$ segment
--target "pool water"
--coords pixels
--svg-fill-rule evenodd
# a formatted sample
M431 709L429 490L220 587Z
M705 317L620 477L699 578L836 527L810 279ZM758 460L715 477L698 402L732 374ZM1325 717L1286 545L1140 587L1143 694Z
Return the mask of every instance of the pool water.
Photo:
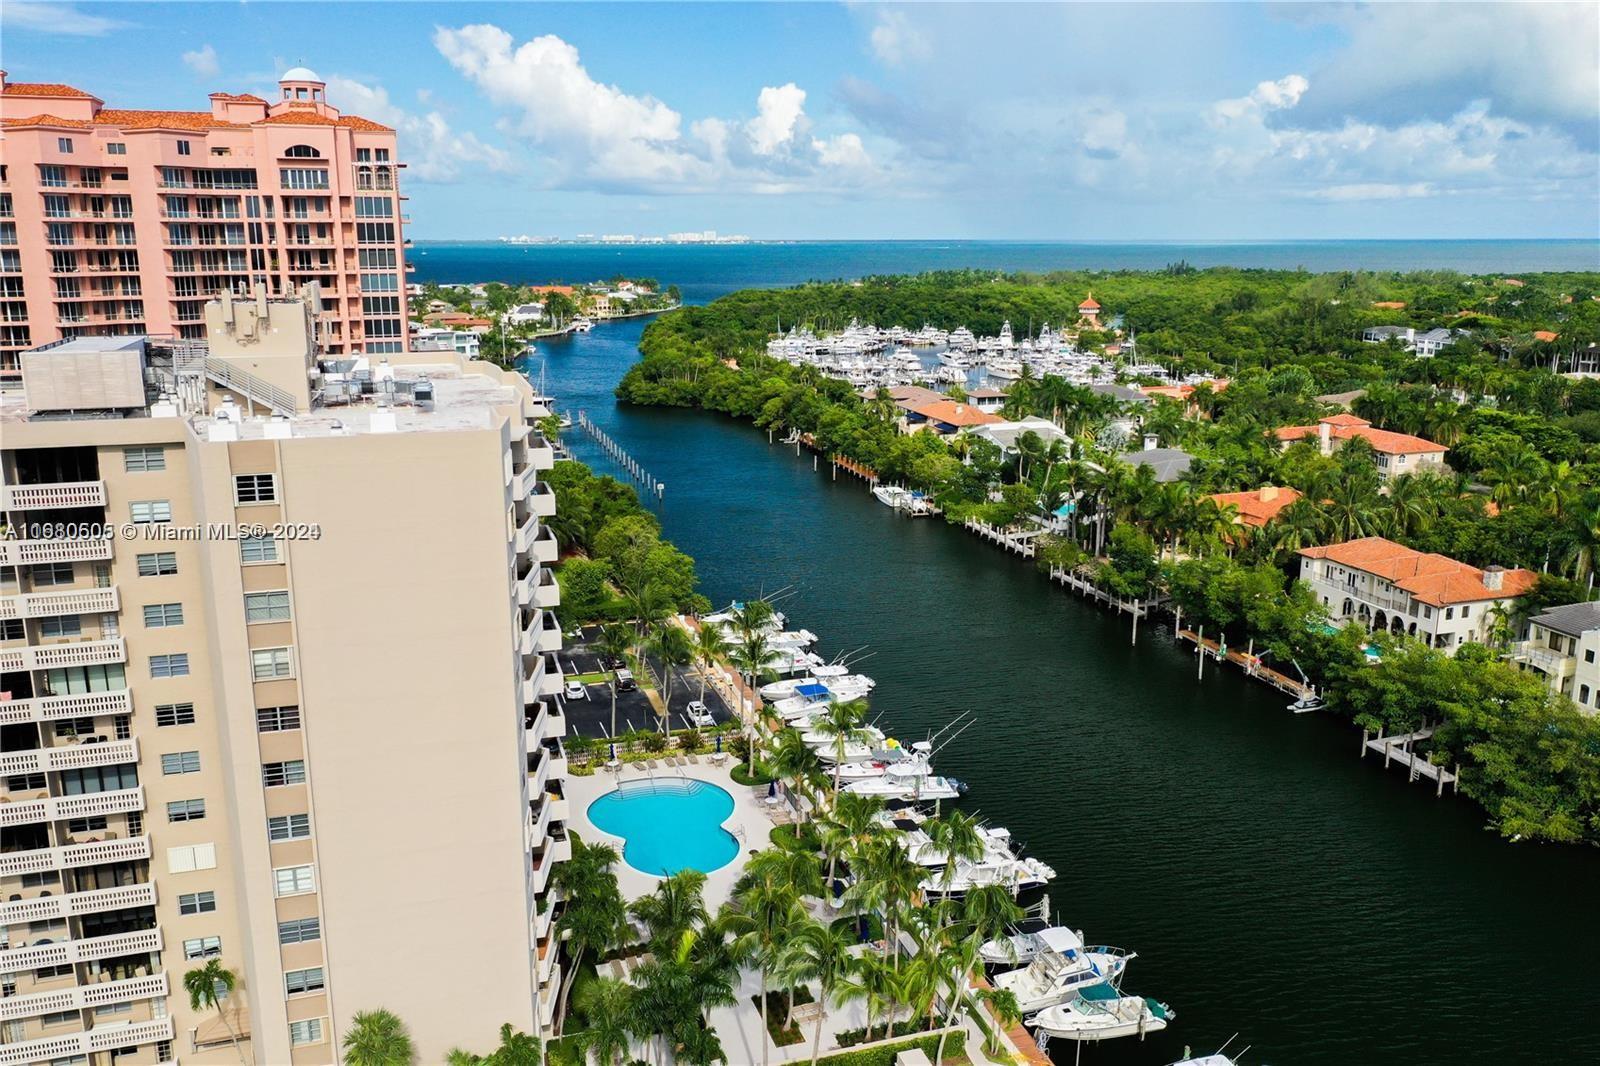
M624 840L623 857L630 867L651 875L666 876L687 868L708 873L728 864L738 853L738 841L721 826L734 809L733 797L724 789L696 779L631 781L593 801L586 812L591 823L600 830Z

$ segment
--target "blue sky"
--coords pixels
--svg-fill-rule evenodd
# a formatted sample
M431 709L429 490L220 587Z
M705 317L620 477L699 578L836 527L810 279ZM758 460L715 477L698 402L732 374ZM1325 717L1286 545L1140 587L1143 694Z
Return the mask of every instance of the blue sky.
M280 70L303 63L327 78L333 104L399 128L416 237L428 239L714 229L774 238L979 238L1100 240L1600 236L1600 4L1086 4L1078 5L278 3L61 4L8 0L0 9L6 68L12 81L69 81L118 106L201 108L211 90L270 92Z

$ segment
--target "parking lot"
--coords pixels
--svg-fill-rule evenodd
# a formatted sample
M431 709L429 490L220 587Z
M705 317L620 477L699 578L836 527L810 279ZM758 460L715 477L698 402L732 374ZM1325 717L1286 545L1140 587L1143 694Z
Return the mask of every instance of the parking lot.
M581 677L594 678L604 673L604 678L584 684L585 699L560 699L571 735L603 738L611 734L611 673L605 669L590 642L598 638L598 627L587 627L577 636L567 635L558 657L569 682ZM630 692L617 692L616 729L618 734L637 729L660 729L661 723L644 689L653 680L635 671L640 687ZM692 726L685 713L688 703L700 698L701 678L697 666L675 668L671 694L672 729L681 730ZM707 685L704 700L716 723L724 723L735 716L714 688ZM660 663L653 664L655 674L660 673Z

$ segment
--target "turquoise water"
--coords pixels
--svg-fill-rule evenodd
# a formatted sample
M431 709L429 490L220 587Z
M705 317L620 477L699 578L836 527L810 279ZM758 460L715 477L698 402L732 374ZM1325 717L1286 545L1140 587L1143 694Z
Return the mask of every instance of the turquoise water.
M738 842L721 825L733 811L733 799L727 791L706 782L679 779L630 782L592 802L588 810L589 821L600 830L625 840L623 858L630 866L646 874L665 876L687 869L708 873L728 864L738 853Z

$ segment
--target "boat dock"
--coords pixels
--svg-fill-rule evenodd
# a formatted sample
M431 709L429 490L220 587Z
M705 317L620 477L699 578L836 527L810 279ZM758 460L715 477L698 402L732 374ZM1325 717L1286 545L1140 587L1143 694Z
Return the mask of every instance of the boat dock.
M1189 629L1177 628L1176 634L1180 642L1196 643L1214 660L1226 659L1245 670L1247 676L1255 677L1298 699L1316 694L1313 686L1287 676L1263 664L1258 656L1249 651L1241 652L1235 649L1224 650L1216 640L1202 637Z
M1036 556L1036 548L1034 541L1042 531L1039 527L1029 530L1001 529L970 518L963 522L963 528L1006 550L1030 559Z
M645 503L659 502L664 499L664 483L654 477L613 439L590 420L584 411L579 411L576 422L627 475L644 489L641 494Z
M1361 754L1363 758L1369 750L1383 755L1385 770L1393 761L1408 770L1408 782L1422 777L1436 782L1436 796L1442 795L1445 786L1449 784L1453 793L1459 791L1459 763L1453 772L1433 763L1425 756L1414 751L1414 744L1432 737L1434 727L1427 726L1411 733L1384 736L1381 730L1374 739L1367 730L1363 730Z

